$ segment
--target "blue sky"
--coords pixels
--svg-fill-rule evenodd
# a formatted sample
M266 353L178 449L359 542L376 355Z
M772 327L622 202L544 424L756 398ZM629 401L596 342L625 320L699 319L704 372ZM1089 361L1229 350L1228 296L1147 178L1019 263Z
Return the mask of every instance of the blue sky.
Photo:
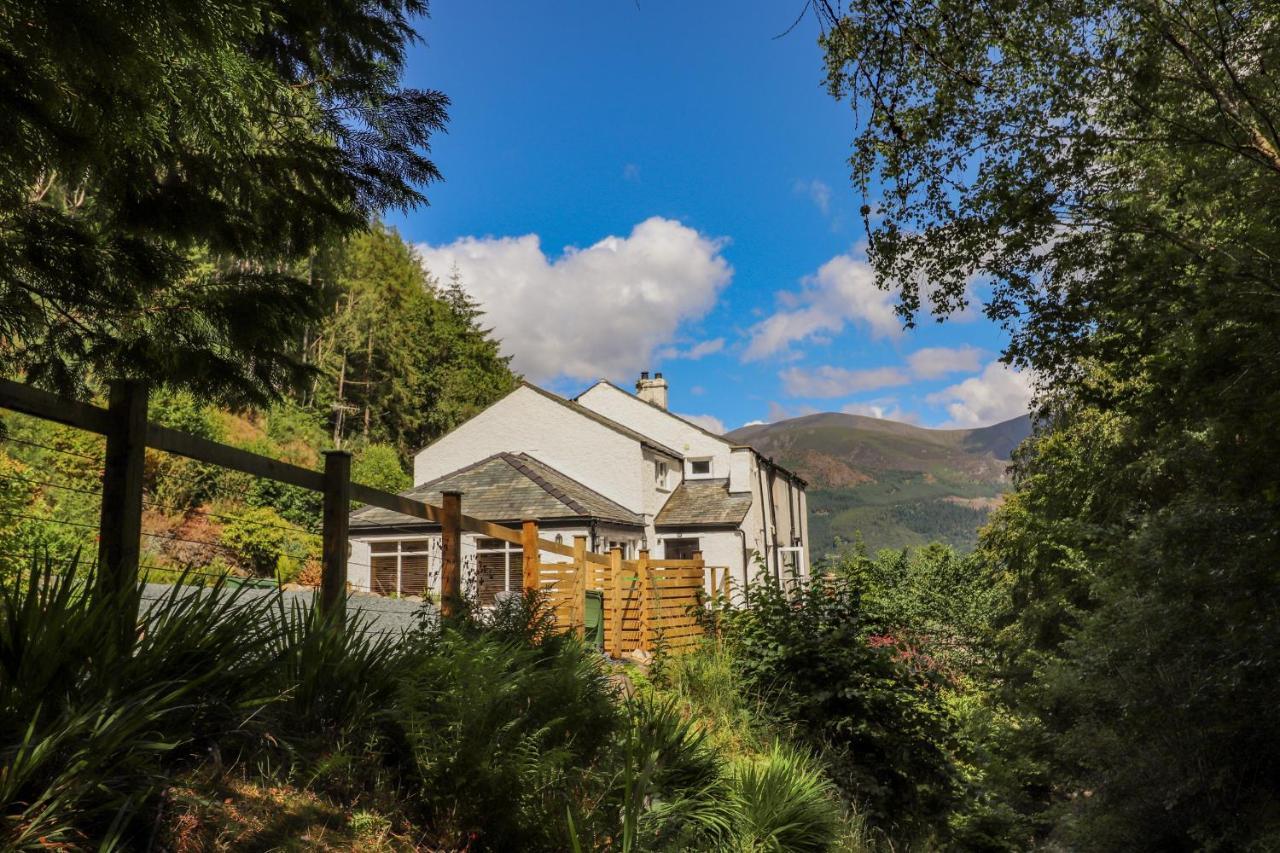
M628 385L640 370L662 370L671 383L671 409L728 427L815 411L842 410L934 425L969 426L996 422L1025 411L1028 381L994 363L1005 336L977 313L905 332L892 312L893 295L875 290L862 250L864 236L846 162L855 127L852 107L825 92L816 20L809 18L783 37L803 3L648 0L547 0L540 2L434 0L406 72L409 85L442 89L453 101L449 131L434 141L432 156L446 179L428 190L432 205L391 219L439 278L456 267L523 374L560 393L574 394L600 376Z

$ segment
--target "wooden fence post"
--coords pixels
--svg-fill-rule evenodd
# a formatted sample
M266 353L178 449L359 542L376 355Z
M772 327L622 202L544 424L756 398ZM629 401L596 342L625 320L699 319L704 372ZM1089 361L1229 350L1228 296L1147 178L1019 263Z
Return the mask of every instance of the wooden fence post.
M585 596L588 565L586 561L587 539L585 535L574 536L574 564L575 568L573 590L573 623L576 636L580 639L585 638Z
M144 466L146 442L148 393L145 386L136 381L114 381L110 385L99 534L97 589L98 595L118 598L123 608L119 615L119 637L125 649L131 648L135 639L139 606L136 593L139 567Z
M324 451L324 484L322 510L322 575L318 605L326 618L333 617L340 625L345 623L349 540L350 486L351 453L341 450Z
M640 550L637 562L637 571L640 588L638 620L639 634L639 649L650 653L653 649L653 639L651 635L651 616L650 612L652 593L652 588L649 565L649 550Z
M612 593L613 609L610 621L607 647L610 655L616 659L620 659L622 655L623 600L622 553L620 548L614 547L610 552L610 581Z
M447 618L458 614L461 602L461 493L456 491L443 491L441 528L442 538L441 594L440 612L442 617Z
M522 522L521 535L522 561L522 586L525 591L536 590L540 589L540 550L538 545L539 533L537 520L527 519Z

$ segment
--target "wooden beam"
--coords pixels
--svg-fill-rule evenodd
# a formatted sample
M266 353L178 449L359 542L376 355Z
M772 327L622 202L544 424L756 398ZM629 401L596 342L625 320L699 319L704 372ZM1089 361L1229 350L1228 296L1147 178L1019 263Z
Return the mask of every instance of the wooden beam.
M612 602L613 610L610 620L610 629L607 647L610 655L616 659L620 659L622 655L623 589L623 574L621 549L616 547L610 551L610 586L612 593Z
M119 641L125 650L132 648L136 634L139 604L137 597L147 417L147 389L141 383L119 381L111 383L103 476L99 536L99 559L96 586L98 595L119 607L116 638L106 638L108 642Z
M12 380L0 379L0 407L87 431L105 435L110 430L111 418L107 409L84 403L65 399L55 395Z
M585 598L587 563L586 559L587 547L587 537L583 535L574 536L574 565L573 602L573 626L578 640L585 638Z
M319 472L272 459L155 424L147 424L146 429L146 445L159 450L180 455L203 462L253 475L270 479L318 492L323 492L325 487L324 475Z
M521 530L522 564L522 589L527 591L540 589L540 556L538 544L538 525L536 520L528 519L523 521Z
M322 579L318 605L326 618L332 618L340 625L345 624L347 572L349 542L350 484L351 453L340 450L331 450L324 453L324 489L322 511Z
M441 508L406 497L385 492L353 482L350 486L350 496L353 501L374 506L424 520L439 523L442 516Z
M639 621L639 647L642 651L653 652L653 631L650 618L651 590L651 579L648 564L649 550L640 550L639 555L637 573L640 586L638 621Z
M460 611L461 599L461 534L462 530L461 493L456 491L447 491L443 493L442 534L441 603L440 613L442 617L447 618L454 616Z

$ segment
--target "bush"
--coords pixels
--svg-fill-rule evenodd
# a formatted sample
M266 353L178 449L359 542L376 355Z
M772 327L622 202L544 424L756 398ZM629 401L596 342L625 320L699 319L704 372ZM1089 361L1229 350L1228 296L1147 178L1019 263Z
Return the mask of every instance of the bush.
M834 785L827 779L819 765L797 750L776 743L764 757L741 759L733 768L729 790L736 848L744 850L827 851L840 832L841 812Z
M793 723L796 736L822 753L845 797L863 807L868 817L885 828L895 825L909 835L927 836L940 830L957 794L950 752L953 741L952 726L934 674L908 668L896 659L899 651L894 645L877 645L869 635L860 597L854 584L843 578L786 590L763 575L753 587L751 608L726 611L723 624L738 675L747 694L764 703L775 718Z
M318 540L313 535L289 529L293 526L270 507L253 507L245 510L224 526L220 535L220 543L233 551L246 569L259 576L276 578L282 583L290 582L302 571L308 560L318 559Z
M369 444L355 454L352 463L351 479L355 482L388 492L397 493L410 487L411 479L402 466L398 453L393 446L382 444Z
M587 782L580 770L591 766L617 724L617 714L601 663L572 640L535 648L482 633L471 637L447 626L405 668L394 711L405 736L418 804L438 846L453 849L467 844L480 849L561 849L565 831L564 818L577 790Z

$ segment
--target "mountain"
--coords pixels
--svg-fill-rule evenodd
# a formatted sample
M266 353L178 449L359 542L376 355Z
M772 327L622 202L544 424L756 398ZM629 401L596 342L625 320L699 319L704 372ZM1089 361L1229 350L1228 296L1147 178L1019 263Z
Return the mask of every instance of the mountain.
M1010 486L1008 466L1012 451L1031 431L1030 417L1023 416L984 428L943 430L850 414L824 413L740 428L725 437L738 444L746 444L807 479L812 553L815 559L840 551L860 534L871 551L944 541L966 551L976 543L976 532Z

